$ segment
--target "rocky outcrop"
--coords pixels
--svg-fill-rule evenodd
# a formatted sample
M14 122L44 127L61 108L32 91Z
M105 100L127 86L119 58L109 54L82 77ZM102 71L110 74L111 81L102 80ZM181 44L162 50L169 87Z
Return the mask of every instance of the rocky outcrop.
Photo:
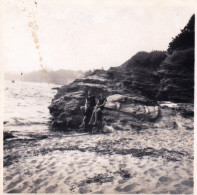
M108 71L108 75L109 75L114 78L116 78L122 82L123 88L131 89L134 90L134 89L139 90L147 97L148 97L154 100L160 86L160 79L158 73L158 71L160 64L166 57L167 56L165 52L155 51L149 53L147 52L139 52L135 55L129 60L122 65L118 67L114 68L110 68Z
M139 52L129 60L122 65L118 67L114 68L110 68L107 72L110 78L112 78L117 81L121 82L122 90L128 89L131 93L134 90L138 90L145 96L155 101L169 101L183 103L183 102L194 103L194 48L183 50L176 50L170 55L165 52L154 51L150 53L144 52Z
M6 139L10 139L15 137L12 133L8 132L3 132L3 138L4 142Z
M107 124L113 124L113 122L119 125L127 121L138 122L142 120L142 117L145 121L154 120L158 115L158 109L155 102L146 97L142 95L140 91L134 90L132 91L130 87L124 86L121 79L117 77L111 77L106 71L98 70L93 73L81 79L77 79L72 83L59 89L50 106L49 109L52 116L52 121L51 125L53 129L63 130L67 131L72 129L77 130L83 118L83 114L79 107L85 104L85 99L87 94L87 90L91 89L93 93L97 96L100 92L104 94L107 98L107 102L106 107L104 110L104 117ZM134 125L129 123L128 123L128 125ZM124 74L124 71L121 72Z
M83 114L80 109L81 106L85 104L85 101L87 90L92 90L96 97L99 93L103 93L106 98L107 96L107 103L103 112L106 128L110 126L110 129L122 129L126 130L133 129L139 130L143 128L147 128L154 127L154 124L160 116L164 116L164 121L167 116L161 114L162 112L166 114L166 109L161 109L157 102L158 100L163 101L186 102L193 102L194 86L194 50L192 49L181 51L174 51L172 55L168 55L164 52L155 51L150 53L144 52L139 52L129 60L120 66L111 68L107 71L101 70L97 70L81 79L77 79L72 83L59 89L49 108L52 118L51 129L73 130L77 130L83 118ZM169 126L169 128L176 128L175 122L173 118L173 122ZM161 122L159 126L163 126Z
M159 71L158 71L160 79L160 86L157 99L162 100L167 100L175 102L186 102L193 103L194 99L194 49L190 49L178 51L175 51L164 60L160 65Z
M181 128L185 126L178 125L177 118L179 118L184 124L192 122L194 111L193 105L194 101L194 52L195 16L193 15L180 34L175 37L169 44L168 51L139 52L130 59L118 67L111 67L108 71L98 70L85 74L84 78L78 79L72 83L59 89L49 108L52 119L51 125L52 129L59 129L68 130L73 129L77 130L82 120L83 116L79 108L85 104L86 94L87 90L92 90L95 96L102 92L108 101L103 112L106 127L110 124L110 129L123 129L127 130L132 129L150 128L157 124L155 127L166 128L164 127L176 129L177 125ZM170 101L171 103L165 107L160 106L161 101ZM171 102L179 103L174 109ZM171 120L168 119L168 115L172 115ZM173 117L175 112L178 117ZM194 128L190 125L189 129ZM180 103L188 103L185 105Z

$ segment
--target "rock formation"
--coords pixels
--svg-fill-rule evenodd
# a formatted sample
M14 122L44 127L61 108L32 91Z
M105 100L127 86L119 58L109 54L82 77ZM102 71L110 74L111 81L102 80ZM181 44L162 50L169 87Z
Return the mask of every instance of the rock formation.
M106 124L105 128L127 130L134 129L139 130L143 128L165 127L174 129L183 127L187 129L194 128L188 124L193 124L194 80L194 25L194 14L187 25L175 39L169 44L168 53L163 51L139 52L119 67L111 67L108 71L98 70L84 76L84 78L76 80L72 83L59 89L52 102L49 108L52 119L51 125L52 129L63 130L78 130L84 114L80 112L80 107L85 104L86 93L90 88L96 97L101 91L107 98L107 103L103 113ZM160 106L158 101L168 101L180 104ZM177 122L178 117L183 122ZM171 119L168 118L171 114ZM189 41L187 45L187 40Z
M160 79L160 86L158 94L158 99L163 100L167 100L177 102L186 102L193 103L194 99L194 49L193 48L179 51L175 51L164 60L160 65L159 71L158 71Z
M120 78L119 74L120 76L121 74L121 79L123 83L127 88L139 90L146 96L154 100L160 86L160 79L158 74L158 70L161 62L167 57L166 52L154 51L149 53L147 52L139 52L135 55L129 60L119 67L113 69L118 78ZM108 72L112 71L110 69Z
M83 115L79 107L85 104L86 93L90 88L97 97L101 91L107 98L107 102L104 111L104 119L106 122L106 127L110 127L112 129L122 129L126 130L133 129L139 130L143 128L155 127L157 119L161 116L162 109L166 114L166 108L162 108L157 104L158 92L164 100L171 100L177 102L192 102L192 91L189 90L193 87L192 82L189 78L192 74L193 77L191 50L187 50L180 54L174 53L168 57L165 52L158 52L158 51L149 53L145 52L140 52L122 65L118 67L111 68L107 71L101 70L97 70L81 79L78 79L69 85L64 86L60 88L52 101L52 103L49 107L50 113L52 117L52 121L51 125L52 129L68 131L69 130L78 130L83 117ZM176 121L170 122L168 119L168 126L171 128L176 128ZM167 79L171 80L175 83L170 89L170 83L165 82ZM188 60L188 66L181 70L181 69ZM164 90L167 94L166 97L161 95ZM179 95L179 91L183 91L182 96ZM191 84L191 88L186 87ZM185 83L181 86L181 82ZM176 112L180 112L179 108ZM175 79L180 78L180 80L181 81ZM181 80L185 78L184 82ZM165 115L164 118L169 116Z

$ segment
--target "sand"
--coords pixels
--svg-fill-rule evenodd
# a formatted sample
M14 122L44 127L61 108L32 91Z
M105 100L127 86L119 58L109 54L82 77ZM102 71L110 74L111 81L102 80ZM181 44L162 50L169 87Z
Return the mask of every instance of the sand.
M116 131L106 134L72 133L68 134L62 133L51 133L43 135L32 135L24 139L9 139L4 142L4 192L21 193L94 193L100 194L105 193L121 194L128 193L176 193L180 194L182 193L189 194L193 193L193 131L189 130L176 130L146 129L139 132L135 131Z

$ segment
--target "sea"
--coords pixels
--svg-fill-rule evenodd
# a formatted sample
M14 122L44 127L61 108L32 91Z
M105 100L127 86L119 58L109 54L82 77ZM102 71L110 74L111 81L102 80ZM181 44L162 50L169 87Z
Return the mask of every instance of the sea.
M48 107L51 103L54 96L57 92L57 88L61 87L61 85L52 84L48 83L40 83L32 82L16 81L14 82L6 80L4 83L4 132L8 132L12 133L19 138L19 137L24 136L31 134L39 134L46 133L50 131L49 126L50 119L50 115Z

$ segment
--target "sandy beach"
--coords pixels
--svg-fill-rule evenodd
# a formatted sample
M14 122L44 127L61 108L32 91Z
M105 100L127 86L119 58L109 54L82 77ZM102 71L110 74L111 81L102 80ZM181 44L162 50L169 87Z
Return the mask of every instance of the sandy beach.
M193 191L193 131L183 130L146 129L139 132L135 131L116 131L106 134L72 133L67 134L63 133L53 133L38 135L31 134L28 139L7 139L4 143L4 192L11 193L94 193L102 194L103 193L115 193L119 194L130 193L161 193L182 194L180 193L191 194Z

